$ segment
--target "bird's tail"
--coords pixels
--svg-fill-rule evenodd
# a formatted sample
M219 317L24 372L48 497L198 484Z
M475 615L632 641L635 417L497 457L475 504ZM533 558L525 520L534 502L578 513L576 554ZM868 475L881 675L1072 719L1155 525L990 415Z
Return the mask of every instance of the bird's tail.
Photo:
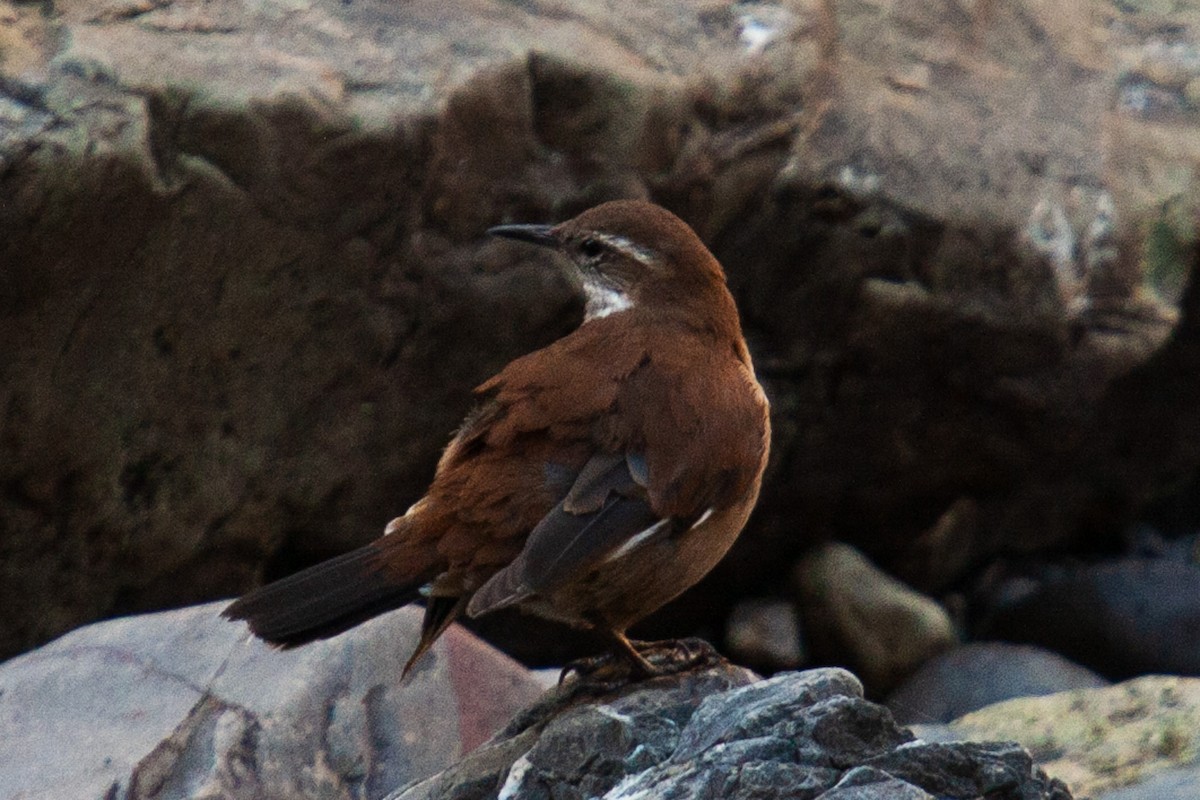
M227 618L246 621L254 634L272 644L288 648L337 635L375 616L405 605L419 598L421 586L428 580L423 574L404 581L382 567L385 551L380 540L252 591L231 604L222 613Z

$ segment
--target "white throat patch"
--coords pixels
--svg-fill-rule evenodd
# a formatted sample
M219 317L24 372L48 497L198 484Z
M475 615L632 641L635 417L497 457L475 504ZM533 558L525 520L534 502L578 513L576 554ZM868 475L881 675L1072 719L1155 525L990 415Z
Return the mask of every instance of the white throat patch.
M584 275L583 286L586 296L585 322L633 308L633 301L626 292L610 283ZM591 237L624 256L651 268L657 263L655 253L625 237L614 234L595 232Z
M585 322L629 309L634 305L628 295L609 285L604 284L597 281L585 280L583 286L586 297Z

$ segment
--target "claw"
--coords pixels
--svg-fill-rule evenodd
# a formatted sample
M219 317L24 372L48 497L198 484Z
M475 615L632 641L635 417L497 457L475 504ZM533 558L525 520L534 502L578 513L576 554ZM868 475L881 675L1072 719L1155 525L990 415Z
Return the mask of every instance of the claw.
M628 662L618 658L616 653L605 653L600 655L578 659L565 664L559 676L558 685L562 686L572 674L578 676L579 688L601 692L610 691L629 683L634 676Z
M599 671L613 662L613 656L610 652L599 655L577 659L564 664L557 683L561 686L571 674L576 674L582 681Z
M654 668L658 675L674 674L693 669L714 666L722 661L722 657L710 643L698 638L647 642L639 641L630 643Z
M647 642L629 640L619 633L613 632L611 636L614 646L612 652L573 661L564 666L559 677L560 686L573 674L577 675L581 684L593 689L610 690L634 681L676 674L694 669L711 667L721 662L722 658L713 646L706 641L696 638Z

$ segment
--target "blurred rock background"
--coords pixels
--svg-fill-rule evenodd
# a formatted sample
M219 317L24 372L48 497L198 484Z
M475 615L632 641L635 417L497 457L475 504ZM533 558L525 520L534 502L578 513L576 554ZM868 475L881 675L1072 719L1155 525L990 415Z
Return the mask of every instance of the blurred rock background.
M470 404L470 389L512 358L570 331L582 309L549 261L483 235L490 224L561 220L608 198L644 196L672 208L699 231L725 265L773 408L774 452L762 503L734 552L707 581L641 627L643 637L703 634L760 671L830 663L852 667L877 699L968 640L1032 643L1033 677L1012 683L1052 691L1151 672L1200 673L1195 533L1200 525L1200 289L1189 286L1200 205L1200 3L1131 0L679 2L427 2L264 0L5 0L0 3L0 609L0 655L12 656L92 620L222 598L369 540L423 491L440 449ZM516 616L481 621L479 631L529 665L558 664L592 645Z

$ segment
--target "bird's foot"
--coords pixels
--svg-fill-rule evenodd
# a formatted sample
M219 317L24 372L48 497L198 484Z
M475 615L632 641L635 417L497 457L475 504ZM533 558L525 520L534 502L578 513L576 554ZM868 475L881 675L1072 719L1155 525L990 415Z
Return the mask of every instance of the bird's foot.
M577 659L564 665L559 677L558 683L561 687L571 675L576 676L580 687L599 692L606 692L620 687L630 682L634 676L630 663L615 653L604 653L599 655Z
M630 641L631 647L653 667L655 676L675 674L695 669L709 668L722 662L723 658L712 644L702 639L692 637L684 639L674 639L648 642L642 641Z
M710 642L697 638L677 639L648 642L632 641L619 637L615 640L616 646L612 652L573 661L564 666L559 678L560 686L572 675L577 676L580 686L596 691L610 691L634 681L673 675L696 669L704 669L720 664L724 660Z

